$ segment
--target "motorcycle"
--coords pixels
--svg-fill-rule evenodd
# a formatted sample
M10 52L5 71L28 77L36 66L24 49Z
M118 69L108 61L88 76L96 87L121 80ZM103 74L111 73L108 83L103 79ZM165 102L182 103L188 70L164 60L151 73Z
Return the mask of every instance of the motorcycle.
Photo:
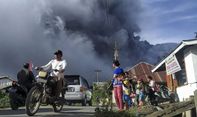
M154 91L154 95L153 93L154 97L154 99L153 100L149 100L152 106L153 105L159 105L157 104L165 102L169 101L171 103L179 101L176 99L178 99L175 93L170 91L169 91L167 87L163 85L162 85L158 87L160 89L158 91Z
M176 96L174 92L169 91L167 87L163 85L162 85L158 88L160 88L160 90L156 92L155 91L156 101L161 102L170 101L168 102L172 103L177 101Z
M53 92L52 87L53 87L55 82L52 80L51 80L49 76L50 72L47 72L40 68L36 68L34 69L38 70L38 76L36 77L36 81L35 85L29 92L27 96L25 104L26 104L26 114L30 116L32 116L37 113L41 104L50 105L52 105L54 112L60 112L63 108L64 103L65 101L64 97L65 91L65 89L63 88L59 97L55 97L53 94Z
M13 80L12 85L8 90L10 102L10 105L12 110L16 110L20 107L25 105L25 102L28 91L27 88L19 84L15 81L14 82Z

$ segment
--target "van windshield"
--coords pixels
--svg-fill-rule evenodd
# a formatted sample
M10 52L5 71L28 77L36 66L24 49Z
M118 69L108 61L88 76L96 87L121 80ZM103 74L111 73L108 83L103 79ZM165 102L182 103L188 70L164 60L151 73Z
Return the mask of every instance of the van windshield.
M70 85L80 85L79 77L67 77L66 80L67 84Z

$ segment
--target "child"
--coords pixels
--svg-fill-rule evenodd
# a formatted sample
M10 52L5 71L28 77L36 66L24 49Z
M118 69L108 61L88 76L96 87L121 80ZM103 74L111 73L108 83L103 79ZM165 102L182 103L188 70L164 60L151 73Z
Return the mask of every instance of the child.
M130 96L131 94L131 85L128 79L125 79L123 82L123 98L125 103L126 109L127 110L131 107L132 101Z
M136 95L137 103L139 108L137 109L141 110L142 105L143 107L144 97L144 87L142 79L140 79L137 81L136 90Z

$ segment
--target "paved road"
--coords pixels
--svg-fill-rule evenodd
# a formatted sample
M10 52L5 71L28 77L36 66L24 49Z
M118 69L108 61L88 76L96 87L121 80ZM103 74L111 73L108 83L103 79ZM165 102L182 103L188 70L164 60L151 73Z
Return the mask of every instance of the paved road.
M52 107L50 106L42 106L35 116L38 117L66 117L64 116L69 117L94 117L94 111L95 107L91 107L87 106L88 107L72 106L64 106L64 110L63 108L62 112L58 113L54 113ZM25 108L23 107L19 109L20 110L14 111L9 108L5 109L0 109L0 117L27 117L27 115L25 113Z

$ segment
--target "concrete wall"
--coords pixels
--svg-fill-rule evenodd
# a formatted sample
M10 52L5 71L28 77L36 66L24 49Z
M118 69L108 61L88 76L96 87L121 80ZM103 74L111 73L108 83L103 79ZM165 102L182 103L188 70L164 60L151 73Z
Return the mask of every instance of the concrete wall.
M194 91L197 89L197 85L195 84L189 84L187 85L186 85L178 87L177 88L176 90L179 98L179 101L183 101L189 99L187 98L191 98L189 97L194 95Z
M194 46L190 47L185 50L184 51L184 59L186 72L187 80L187 84L183 86L178 87L177 89L177 93L179 97L180 102L181 101L186 100L184 99L191 97L189 96L194 95L194 92L197 88L197 82L196 84L197 80L197 46Z
M184 51L184 58L186 70L186 72L188 84L197 82L197 46L193 46L188 48Z

